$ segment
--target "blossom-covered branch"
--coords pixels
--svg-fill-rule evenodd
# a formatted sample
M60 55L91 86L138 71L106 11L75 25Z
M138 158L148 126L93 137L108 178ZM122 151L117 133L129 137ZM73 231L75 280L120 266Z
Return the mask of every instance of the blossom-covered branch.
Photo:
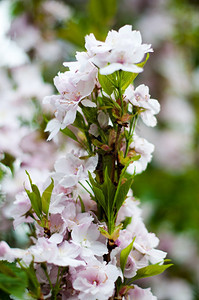
M44 184L38 183L39 188L32 181L31 176L27 173L30 183L25 192L17 196L13 213L14 225L17 226L22 222L29 224L32 245L26 250L12 249L4 242L0 242L0 258L9 262L17 261L19 266L30 279L30 274L34 273L33 285L27 285L26 293L37 299L83 299L99 300L112 299L156 299L149 289L143 289L134 284L134 280L162 273L171 264L164 264L165 252L157 249L159 241L155 234L148 232L143 222L138 202L132 195L131 189L135 175L145 170L152 157L154 146L136 133L137 122L141 119L147 126L156 126L156 116L160 109L158 101L150 98L148 87L143 84L137 87L133 85L134 78L141 72L152 51L151 45L143 44L140 33L133 30L129 24L116 31L110 31L105 42L97 41L93 34L86 36L86 52L77 52L75 62L63 63L69 70L58 74L53 81L60 95L47 96L44 100L52 105L55 111L54 118L47 123L46 131L50 132L48 139L53 139L60 130L74 141L73 151L55 162L54 170Z

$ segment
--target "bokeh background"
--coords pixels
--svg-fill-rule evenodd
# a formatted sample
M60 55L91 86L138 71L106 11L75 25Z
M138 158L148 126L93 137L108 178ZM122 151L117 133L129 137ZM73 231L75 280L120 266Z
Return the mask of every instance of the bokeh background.
M28 241L26 234L28 228L21 226L14 232L12 225L12 206L16 193L23 189L23 185L26 179L25 170L29 171L33 180L39 181L45 179L53 168L54 160L69 147L70 143L61 134L51 142L46 142L47 135L43 132L47 122L52 116L53 112L42 103L43 97L54 93L53 78L59 71L64 71L63 62L74 60L75 51L84 51L84 36L92 32L103 41L110 29L117 29L126 24L132 24L134 29L141 31L143 42L152 44L154 50L142 73L136 78L135 85L143 83L149 85L151 97L159 100L162 109L158 117L158 127L150 129L145 128L140 122L138 132L156 146L153 160L146 171L136 177L132 188L135 196L139 198L143 209L145 221L149 230L156 233L160 239L160 248L166 251L174 266L162 275L143 282L143 286L151 285L153 293L161 300L199 300L199 294L199 0L68 0L62 1L46 0L1 0L0 5L0 161L0 208L0 239L4 239L12 246L25 246Z

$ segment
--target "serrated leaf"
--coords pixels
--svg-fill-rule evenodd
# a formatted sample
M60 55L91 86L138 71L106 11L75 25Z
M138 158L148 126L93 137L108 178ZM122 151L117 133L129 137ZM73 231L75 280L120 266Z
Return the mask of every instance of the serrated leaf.
M133 247L133 244L135 240L135 236L134 238L130 244L125 248L121 251L120 256L120 266L123 273L126 265L126 264L129 254L131 251Z
M132 282L138 279L149 277L161 274L162 273L168 268L174 265L172 264L168 264L164 265L154 264L155 265L150 265L142 268L138 270L136 275L131 279L131 283Z
M52 178L51 177L51 182L50 184L44 191L41 198L42 206L42 210L46 215L47 216L48 214L50 202L51 197L53 188L54 188L54 182Z
M79 142L75 134L67 127L63 129L62 128L61 132L72 139L77 142Z
M5 292L19 298L22 298L25 291L28 285L28 281L26 273L21 269L16 267L17 266L13 263L4 262L0 262L0 289Z

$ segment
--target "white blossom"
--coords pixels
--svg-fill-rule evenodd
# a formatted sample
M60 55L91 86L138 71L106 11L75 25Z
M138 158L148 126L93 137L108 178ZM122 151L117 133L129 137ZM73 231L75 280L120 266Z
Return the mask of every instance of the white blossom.
M160 105L158 101L155 99L150 99L149 90L149 88L145 85L143 84L138 86L134 91L134 89L132 85L129 86L125 92L125 95L130 102L135 106L140 108L141 110L139 113L144 123L148 126L154 127L157 123L157 121L154 115L159 113L160 109Z
M138 134L134 134L133 139L133 141L130 146L130 149L134 150L136 153L137 154L142 156L136 161L135 161L128 166L127 170L130 174L134 174L134 171L136 174L140 173L146 169L147 165L151 160L152 158L152 154L154 150L154 145L150 143L145 139L138 136L136 135Z

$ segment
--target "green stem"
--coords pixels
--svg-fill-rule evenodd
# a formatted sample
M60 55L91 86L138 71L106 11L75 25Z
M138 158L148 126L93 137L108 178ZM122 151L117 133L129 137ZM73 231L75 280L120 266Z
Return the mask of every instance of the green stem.
M111 175L111 179L114 184L115 178L115 164L116 160L118 163L118 144L119 138L121 131L122 126L119 123L118 125L116 139L114 147L113 160L112 160L113 162Z
M53 291L53 286L48 273L47 271L47 267L45 266L43 266L43 269L47 279L48 279L49 284L52 291Z
M58 270L57 277L55 286L54 287L52 294L52 299L55 300L57 299L57 295L59 291L60 287L61 280L59 279L60 275L60 272L61 268L59 265Z
M78 182L89 194L93 199L93 196L89 190L79 181ZM88 184L88 181L87 182Z
M133 135L137 121L138 115L136 114L134 118L130 121L130 125L128 137L126 141L126 145L125 156L123 157L126 157L128 153L130 145L130 141Z

